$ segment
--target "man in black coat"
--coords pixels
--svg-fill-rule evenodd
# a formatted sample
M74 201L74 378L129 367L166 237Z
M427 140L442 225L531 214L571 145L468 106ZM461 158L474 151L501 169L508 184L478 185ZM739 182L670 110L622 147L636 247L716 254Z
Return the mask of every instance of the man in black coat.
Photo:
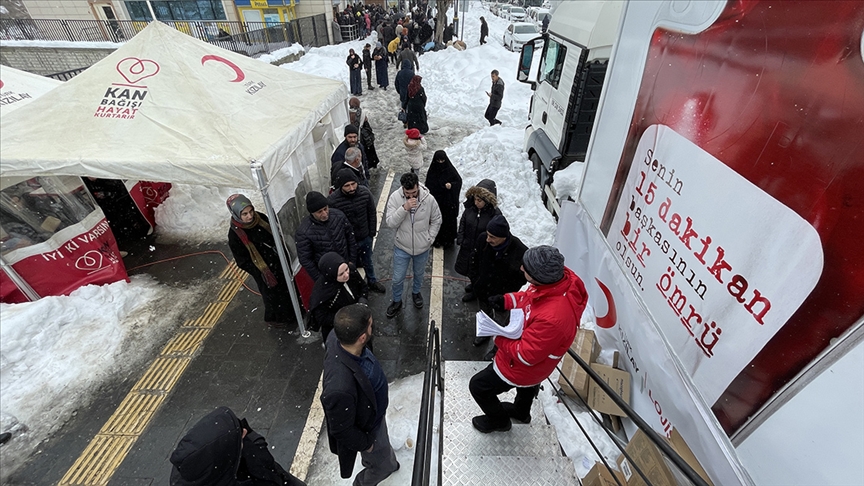
M407 105L408 97L408 86L415 73L411 60L407 59L401 62L401 68L395 78L394 85L396 90L399 95L402 108L405 109Z
M295 233L295 240L299 262L313 280L317 280L320 275L317 263L324 254L332 251L342 256L346 261L353 262L357 261L357 245L351 224L343 213L337 209L329 209L327 198L317 191L310 191L306 196L306 205L310 215L302 221Z
M365 270L368 285L371 290L377 293L385 293L386 289L376 278L373 265L372 244L377 228L377 213L374 199L371 192L368 188L358 184L356 175L352 170L345 168L338 171L335 180L335 189L328 198L328 206L342 211L352 224L358 248L358 266L362 266Z
M338 311L334 320L334 329L327 339L323 375L323 388L320 400L324 409L330 450L338 456L341 478L351 478L358 451L365 467L356 477L353 484L357 486L370 486L378 484L400 468L389 440L386 421L386 410L389 403L387 379L377 359L367 346L371 342L373 321L370 308L361 304L355 304L343 308Z
M345 138L341 144L336 148L331 156L331 166L342 163L345 159L345 153L348 148L352 147L356 147L360 149L362 156L362 163L364 175L368 180L369 174L369 166L364 146L359 141L359 129L355 126L350 124L345 126L343 133Z
M169 482L173 486L232 486L269 485L305 486L305 483L288 473L275 460L269 451L265 438L250 428L246 419L238 419L232 410L224 406L218 408L197 422L180 441L170 458L173 467Z
M369 184L368 178L363 169L362 162L362 152L356 147L349 147L345 153L345 161L331 164L331 187L334 191L340 187L336 182L338 172L344 169L349 170L354 173L356 179L359 184L368 188Z
M489 297L518 291L527 282L521 269L523 256L527 248L518 237L512 235L506 218L502 215L496 215L489 222L484 233L478 236L472 257L470 273L473 284L473 292L478 298L481 309L501 324L505 324L510 320L508 311L495 310L488 302ZM475 337L473 345L478 346L488 341L490 337Z
M484 116L490 124L490 126L502 123L496 118L502 103L505 85L503 80L499 78L499 73L496 69L491 72L492 85L491 92L486 93L490 100Z

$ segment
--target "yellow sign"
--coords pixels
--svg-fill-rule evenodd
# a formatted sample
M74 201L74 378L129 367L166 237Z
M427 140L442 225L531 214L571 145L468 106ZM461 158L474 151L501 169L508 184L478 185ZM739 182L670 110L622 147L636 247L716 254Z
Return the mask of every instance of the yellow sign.
M268 8L268 4L267 0L250 0L251 4L252 7L257 8Z

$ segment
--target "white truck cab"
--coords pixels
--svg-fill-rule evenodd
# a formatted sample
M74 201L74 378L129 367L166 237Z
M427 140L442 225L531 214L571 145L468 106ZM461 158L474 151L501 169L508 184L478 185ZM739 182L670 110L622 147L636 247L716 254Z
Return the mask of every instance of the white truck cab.
M555 196L551 185L555 172L576 163L584 163L608 62L617 31L622 9L623 2L584 1L580 2L562 2L555 10L550 22L535 80L528 80L535 49L540 47L540 41L525 44L520 61L519 81L529 83L535 91L529 110L530 121L525 133L525 149L529 156L543 192L543 199L554 213Z

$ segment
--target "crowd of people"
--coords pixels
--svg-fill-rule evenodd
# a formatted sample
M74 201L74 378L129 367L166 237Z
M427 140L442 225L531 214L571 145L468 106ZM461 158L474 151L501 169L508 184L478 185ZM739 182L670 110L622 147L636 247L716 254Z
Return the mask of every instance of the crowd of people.
M350 123L343 130L344 141L332 153L329 194L309 190L303 202L307 213L294 232L297 260L314 283L309 301L309 329L320 333L325 350L322 401L331 451L338 456L342 478L350 478L358 452L365 468L353 479L356 485L376 485L400 468L386 433L387 379L373 351L373 318L369 305L370 293L387 294L375 268L373 243L378 227L378 216L370 181L370 170L382 164L375 148L375 133L361 106L362 76L365 71L367 90L389 88L388 64L400 65L394 80L404 132L404 160L410 169L398 178L398 187L388 195L382 223L393 231L390 300L384 315L390 320L402 312L405 281L412 272L410 303L419 310L425 306L422 294L427 264L433 248L457 252L453 271L465 278L463 302L477 302L477 307L501 326L511 325L511 317L522 322L522 337L512 339L497 335L484 358L492 362L470 380L470 392L483 413L473 419L473 427L483 433L510 430L512 421L529 422L531 404L542 382L554 369L574 339L588 295L580 278L564 265L563 255L551 246L527 247L513 231L499 203L497 185L493 179L476 180L462 195L463 178L444 150L437 150L428 158L426 99L418 60L433 32L434 20L423 5L408 16L374 7L347 8L339 17L339 23L357 25L363 37L377 29L379 43L367 43L359 55L352 48L346 61L350 71ZM227 202L232 219L229 241L239 267L253 275L265 303L265 320L273 327L284 327L292 319L285 296L287 281L280 267L270 224L243 195L233 195ZM496 118L504 97L504 81L492 70L488 106L484 115L490 126L502 123ZM515 402L501 402L498 395L516 387ZM474 346L487 346L490 336L474 336ZM482 38L489 33L482 18Z

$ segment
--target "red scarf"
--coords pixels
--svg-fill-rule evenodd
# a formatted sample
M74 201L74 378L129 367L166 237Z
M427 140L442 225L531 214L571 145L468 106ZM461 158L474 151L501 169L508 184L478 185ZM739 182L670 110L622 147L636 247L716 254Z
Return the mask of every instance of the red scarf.
M242 242L249 252L252 259L253 263L260 272L268 288L272 288L276 286L278 282L275 276L260 254L255 246L249 239L244 229L251 229L260 224L266 231L272 235L272 232L268 223L262 219L258 213L254 211L254 218L252 222L248 224L241 223L232 218L232 227Z

